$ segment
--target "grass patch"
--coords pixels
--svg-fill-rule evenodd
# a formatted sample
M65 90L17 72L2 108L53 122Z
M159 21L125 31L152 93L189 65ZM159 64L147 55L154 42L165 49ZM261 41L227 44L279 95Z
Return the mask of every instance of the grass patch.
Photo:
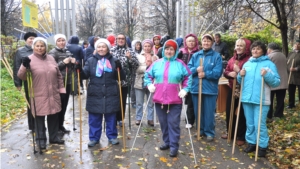
M26 111L26 103L20 92L17 90L12 79L2 62L1 63L1 116L1 127Z

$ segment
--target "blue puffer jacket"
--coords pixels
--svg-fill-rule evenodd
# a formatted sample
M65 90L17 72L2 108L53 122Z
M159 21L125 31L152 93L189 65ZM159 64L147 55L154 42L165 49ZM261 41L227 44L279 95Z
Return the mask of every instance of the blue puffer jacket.
M80 64L82 64L82 60L84 59L83 51L81 46L79 46L79 40L78 36L71 36L68 42L67 48L73 55L73 57L75 57L77 62Z
M198 94L199 90L198 91L199 81L197 69L197 68L200 64L200 58L204 59L203 60L203 64L205 76L202 81L202 94L214 95L218 95L218 82L223 72L222 65L222 58L219 53L211 49L206 52L202 50L198 51L198 52L193 54L192 57L189 62L188 66L193 74L189 77L188 86L190 86L190 92L193 94Z
M270 87L276 87L280 85L280 77L277 71L276 65L270 60L268 56L263 55L258 58L254 58L252 57L243 65L243 69L245 69L246 73L244 77L244 84L242 87L242 95L241 102L257 104L260 104L261 82L262 78L261 73L261 69L263 68L267 70L267 72L264 76L264 80L263 99L263 105L270 105L270 101L271 89ZM237 79L240 84L241 82L242 77L238 73Z
M113 72L103 72L101 77L96 77L96 68L98 60L102 59L103 56L96 54L92 57L88 59L84 66L82 74L83 78L90 78L88 86L87 94L86 109L88 112L95 113L103 113L101 114L110 113L115 113L120 111L120 100L118 84L117 82L118 78L115 62L116 59L109 54L104 57L107 59L110 61L112 68ZM121 78L124 79L125 75L121 69Z

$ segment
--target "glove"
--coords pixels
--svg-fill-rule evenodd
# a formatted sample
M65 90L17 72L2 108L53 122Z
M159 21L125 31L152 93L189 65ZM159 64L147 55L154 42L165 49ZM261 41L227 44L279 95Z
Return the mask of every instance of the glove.
M150 93L154 93L156 88L154 85L155 84L150 84L148 87L148 91L149 89Z
M27 70L30 66L31 59L30 61L29 57L23 57L22 62L23 66L27 68Z
M187 92L183 89L181 89L179 93L178 92L178 96L181 98L184 98L187 94Z
M116 69L120 68L119 69L120 71L122 68L122 66L120 60L115 60Z
M77 64L79 63L75 64L74 65L75 70L79 69L81 72L82 68L81 64Z
M76 59L74 58L70 58L72 64L75 64L76 63Z

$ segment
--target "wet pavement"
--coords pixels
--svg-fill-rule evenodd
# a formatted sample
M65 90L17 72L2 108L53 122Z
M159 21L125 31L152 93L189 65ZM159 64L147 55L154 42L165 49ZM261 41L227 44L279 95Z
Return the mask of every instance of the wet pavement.
M134 169L191 169L195 167L195 163L188 130L185 127L184 114L182 113L179 154L177 158L170 158L168 150L164 151L158 150L162 142L161 136L162 134L158 123L155 127L148 126L145 116L132 152L130 152L138 127L135 124L135 109L131 109L131 130L129 129L128 120L128 109L126 112L125 120L126 146L126 150L123 149L122 136L122 128L118 127L120 145L112 145L108 143L105 133L102 133L100 144L92 148L88 148L87 143L89 142L88 135L88 114L85 110L85 97L83 94L82 99L82 158L80 158L80 126L78 102L78 96L75 96L75 127L77 130L73 131L73 108L72 96L70 96L70 101L67 109L65 127L72 132L63 136L65 143L64 145L56 145L47 143L47 149L43 151L43 154L33 153L32 133L28 130L27 120L25 115L12 123L1 131L1 168L10 169L22 168L29 169L51 168L94 169L123 169L127 168ZM241 151L245 146L236 146L235 153L233 156L231 144L227 144L227 140L221 139L221 135L225 130L225 120L219 114L216 118L216 136L213 142L207 142L204 138L198 142L193 136L197 131L193 127L191 130L197 165L201 168L218 168L222 169L229 168L237 169L238 168L272 168L265 158L260 158L255 162L253 153L249 155Z

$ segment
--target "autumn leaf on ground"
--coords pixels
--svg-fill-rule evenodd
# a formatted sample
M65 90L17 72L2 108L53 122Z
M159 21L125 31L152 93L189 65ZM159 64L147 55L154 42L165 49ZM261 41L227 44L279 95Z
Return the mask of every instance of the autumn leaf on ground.
M143 164L140 160L139 162L134 162L138 165L141 166Z
M52 156L52 159L58 159L58 156Z
M168 160L164 157L160 157L160 161L161 161L166 163L167 161Z
M167 166L170 167L173 165L169 163L168 164L167 162Z
M126 157L122 156L119 156L115 155L116 160L117 159L122 159Z

